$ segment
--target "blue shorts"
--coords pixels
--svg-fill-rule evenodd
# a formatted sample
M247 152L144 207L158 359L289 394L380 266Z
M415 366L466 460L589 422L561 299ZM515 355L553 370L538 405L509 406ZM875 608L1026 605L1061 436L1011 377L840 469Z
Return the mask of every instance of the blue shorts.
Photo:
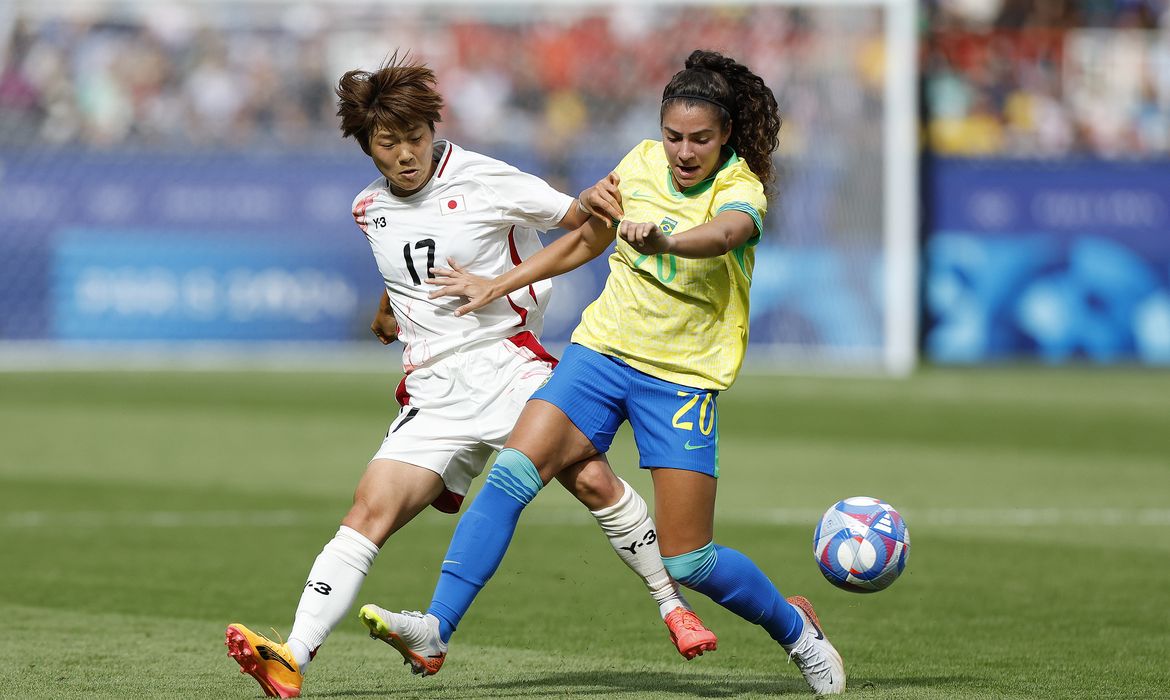
M616 358L602 354L577 344L571 344L554 371L550 380L530 397L549 402L563 411L601 454L607 452L620 425L628 419L631 423L642 469L659 467L691 470L718 477L718 435L716 401L718 391L697 389L659 379L638 371Z

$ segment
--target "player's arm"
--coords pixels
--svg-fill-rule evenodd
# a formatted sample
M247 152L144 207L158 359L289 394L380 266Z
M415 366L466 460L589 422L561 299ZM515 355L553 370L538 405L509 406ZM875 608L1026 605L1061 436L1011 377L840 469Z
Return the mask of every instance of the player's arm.
M620 178L616 172L612 172L591 187L583 191L579 196L577 208L586 214L599 217L605 221L608 228L624 218L624 212L622 206L622 199L619 188Z
M370 329L383 345L387 345L397 338L398 326L391 307L387 291L384 289Z
M480 308L520 288L571 271L604 253L614 239L612 230L607 228L606 223L597 217L590 217L583 225L566 234L504 274L494 279L486 279L469 273L452 259L447 259L451 269L433 268L428 283L441 286L429 297L460 296L469 301L454 312L457 317Z
M670 254L686 258L707 258L720 256L745 244L757 233L755 221L749 214L734 209L720 213L708 222L672 236L664 235L656 224L621 221L618 234L640 253L651 255L656 254Z
M620 221L624 215L621 205L621 197L618 187L620 179L616 172L611 172L604 178L582 192L578 198L558 224L559 227L571 231L585 224L591 216L598 216L607 221Z

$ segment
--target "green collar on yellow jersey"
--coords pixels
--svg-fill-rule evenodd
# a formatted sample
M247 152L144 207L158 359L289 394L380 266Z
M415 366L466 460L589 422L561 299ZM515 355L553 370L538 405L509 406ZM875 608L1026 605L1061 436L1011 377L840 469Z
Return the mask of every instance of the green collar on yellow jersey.
M721 153L725 152L729 154L721 166L706 179L692 186L685 188L680 192L676 187L668 164L666 175L668 190L674 197L678 198L695 196L706 192L713 184L715 179L720 172L739 161L739 157L731 146L724 146Z

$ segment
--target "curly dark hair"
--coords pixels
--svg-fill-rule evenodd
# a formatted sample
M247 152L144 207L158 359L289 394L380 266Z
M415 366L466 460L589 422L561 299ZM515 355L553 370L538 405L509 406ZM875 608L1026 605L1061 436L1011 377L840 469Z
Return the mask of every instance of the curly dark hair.
M771 155L779 146L778 135L781 123L777 101L772 91L762 79L745 66L717 52L699 49L692 52L686 60L684 69L675 74L664 89L660 118L664 115L669 101L677 99L693 105L707 105L720 110L724 130L730 125L732 129L729 143L760 179L766 190L770 190L775 177Z
M350 70L341 77L335 90L338 98L338 115L341 119L340 127L345 137L353 136L366 154L370 154L370 139L379 128L391 131L405 131L425 121L433 132L435 123L440 122L443 99L436 87L436 78L433 71L407 54L400 60L396 50L377 71Z

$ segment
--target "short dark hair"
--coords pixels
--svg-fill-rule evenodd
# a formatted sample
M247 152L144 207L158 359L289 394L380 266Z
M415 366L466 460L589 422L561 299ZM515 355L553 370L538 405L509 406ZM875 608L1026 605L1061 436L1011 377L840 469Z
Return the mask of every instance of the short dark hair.
M340 127L345 137L354 137L366 154L370 154L370 139L378 129L404 132L424 121L433 132L435 123L440 122L443 98L436 88L436 76L430 68L406 55L400 60L396 50L377 71L350 70L340 78L335 91L338 98L338 115L341 119Z

